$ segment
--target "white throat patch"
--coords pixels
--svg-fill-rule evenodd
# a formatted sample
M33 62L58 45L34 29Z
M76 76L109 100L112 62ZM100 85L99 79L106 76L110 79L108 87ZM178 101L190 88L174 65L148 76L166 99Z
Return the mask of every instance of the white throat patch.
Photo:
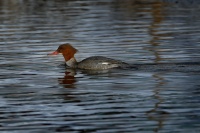
M77 63L75 58L72 58L66 62L66 65L72 68L75 68L76 67L76 63Z

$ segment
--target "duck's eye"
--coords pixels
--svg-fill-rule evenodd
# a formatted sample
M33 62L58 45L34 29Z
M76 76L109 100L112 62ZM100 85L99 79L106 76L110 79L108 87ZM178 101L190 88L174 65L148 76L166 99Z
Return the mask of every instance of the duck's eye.
M61 52L63 49L64 48L60 47L56 50L59 52Z

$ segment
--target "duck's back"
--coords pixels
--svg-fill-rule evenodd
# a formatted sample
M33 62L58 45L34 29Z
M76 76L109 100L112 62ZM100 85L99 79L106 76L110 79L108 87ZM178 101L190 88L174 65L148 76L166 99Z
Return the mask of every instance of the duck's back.
M121 61L105 57L101 56L92 56L94 57L90 57L85 59L78 63L78 68L83 69L92 69L94 70L107 69L121 67L126 67L130 66L128 64Z

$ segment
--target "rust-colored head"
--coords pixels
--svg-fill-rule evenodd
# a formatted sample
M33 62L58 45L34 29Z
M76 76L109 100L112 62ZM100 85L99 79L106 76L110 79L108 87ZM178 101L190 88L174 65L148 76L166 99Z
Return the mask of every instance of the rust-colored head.
M65 59L65 61L67 61L74 57L74 55L78 50L73 47L68 43L66 44L64 44L60 45L56 51L48 55L56 55L60 53L62 53Z

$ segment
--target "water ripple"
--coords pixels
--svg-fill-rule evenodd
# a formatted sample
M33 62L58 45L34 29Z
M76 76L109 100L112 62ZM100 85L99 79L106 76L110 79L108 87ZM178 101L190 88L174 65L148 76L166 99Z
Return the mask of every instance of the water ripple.
M171 0L149 1L144 0L140 1L114 1L110 0L98 1L66 1L62 0L58 1L53 0L36 2L30 1L22 1L2 0L0 3L0 33L0 80L0 131L5 132L74 132L96 132L100 133L133 132L198 132L200 123L199 121L200 117L199 80L200 76L198 71L189 63L186 71L178 68L172 63L179 63L188 62L198 63L200 55L199 33L200 29L199 22L199 1L194 6L193 1L176 1ZM97 55L109 57L121 60L131 64L140 64L141 70L126 70L86 71L66 69L63 64L63 58L61 55L54 58L46 55L57 49L58 45L63 43L70 43L80 51L75 55L78 61L90 56ZM167 63L163 65L150 67L147 63ZM166 67L165 71L161 70Z

